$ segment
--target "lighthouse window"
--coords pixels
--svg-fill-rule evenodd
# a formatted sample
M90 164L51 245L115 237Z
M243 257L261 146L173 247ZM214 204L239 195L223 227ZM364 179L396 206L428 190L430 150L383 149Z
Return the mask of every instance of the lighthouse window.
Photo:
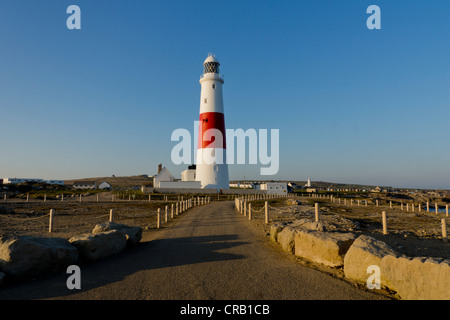
M207 103L207 98L205 98L204 101L204 103Z
M214 84L212 84L212 88L215 89L216 87L216 85Z

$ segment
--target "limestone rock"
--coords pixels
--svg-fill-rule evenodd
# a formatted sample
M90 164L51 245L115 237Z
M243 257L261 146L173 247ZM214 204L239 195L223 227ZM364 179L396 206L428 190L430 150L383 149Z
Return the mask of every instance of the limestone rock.
M98 233L113 230L117 230L125 234L127 241L127 245L132 246L136 245L141 239L142 237L142 228L137 226L128 226L123 224L119 224L111 222L105 222L107 223L97 224L93 229L92 233Z
M95 261L118 253L126 249L127 239L124 233L117 230L112 230L98 233L91 233L79 235L69 239L69 242L77 248L80 254L81 259L89 261Z
M409 300L450 300L450 292L449 288L450 280L450 260L441 261L431 258L421 258L395 257L391 255L387 255L381 259L381 272L389 283L389 288L397 292L402 299Z
M284 251L291 253L295 252L294 251L294 242L295 234L296 234L298 230L289 226L286 226L282 231L278 233L277 240L280 244Z
M296 228L299 228L307 230L321 231L325 231L326 229L323 223L319 221L320 222L311 221L308 219L298 219L289 224L289 226Z
M278 233L282 231L284 227L285 226L280 223L275 223L271 225L270 230L270 240L273 242L277 243L278 241Z
M301 202L297 200L293 199L290 199L286 200L287 205L297 205L301 204Z
M355 240L355 235L351 233L340 233L334 232L326 233L317 231L299 230L295 235L295 255L319 263L332 267L338 267L343 265L346 252Z
M381 259L385 256L390 255L395 257L399 255L384 242L377 240L372 237L365 235L360 235L353 243L345 255L344 260L344 271L345 277L360 283L366 283L370 274L367 273L367 268L372 265L375 265L381 268ZM388 279L387 280L383 272L381 272L380 278L382 287L390 287Z
M66 239L56 238L43 238L28 236L22 236L2 235L0 238L0 270L6 274L15 277L30 277L49 272L55 271L62 267L66 267L77 262L79 255L77 249L70 244Z

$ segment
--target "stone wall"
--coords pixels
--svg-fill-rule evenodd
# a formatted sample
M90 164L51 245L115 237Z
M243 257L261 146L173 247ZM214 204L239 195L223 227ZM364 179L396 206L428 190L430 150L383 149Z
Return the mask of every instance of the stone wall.
M356 235L352 233L321 231L312 223L308 224L303 221L297 221L290 224L275 223L270 230L270 240L280 244L284 251L291 252L303 259L334 268L342 268L346 279L366 286L372 274L371 267L376 266L380 272L379 283L382 288L396 292L401 299L410 300L450 300L450 260L424 257L409 257L399 254L385 243L367 235Z

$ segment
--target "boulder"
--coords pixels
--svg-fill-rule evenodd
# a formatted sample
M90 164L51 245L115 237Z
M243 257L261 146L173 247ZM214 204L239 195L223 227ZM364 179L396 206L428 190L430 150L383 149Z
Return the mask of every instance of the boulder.
M277 243L278 241L278 233L282 231L284 227L285 226L280 223L275 223L271 225L270 230L270 240L273 242Z
M66 239L56 238L44 238L28 236L1 235L0 238L0 270L8 276L17 277L30 277L49 272L55 271L63 267L66 267L77 262L79 254L76 248L71 245Z
M286 200L287 205L297 205L301 204L301 202L297 200L293 199L290 199Z
M345 277L360 283L367 283L367 279L371 275L367 272L367 268L372 265L381 266L381 259L385 256L390 255L395 257L399 255L384 242L377 240L372 237L365 235L360 235L353 243L345 255L344 260L344 271ZM384 287L389 287L389 283L385 276L384 272L380 272L380 277L381 285Z
M450 260L445 260L441 261L433 258L422 258L397 257L390 255L382 257L380 267L382 275L388 280L389 288L397 292L401 299L410 300L450 300L450 292L449 288L450 280Z
M69 239L70 243L77 248L80 254L80 258L87 261L94 261L116 254L124 250L127 244L127 239L124 233L117 230L108 231L96 233L89 233L76 236Z
M343 233L331 232L327 233L316 231L303 230L299 229L295 235L295 255L309 260L314 262L323 264L332 267L341 267L344 263L344 257L347 251L354 241L355 239L355 235L351 233Z
M286 226L282 231L278 233L277 240L280 244L284 251L291 253L295 252L294 251L294 242L295 234L297 233L297 229L289 226Z
M320 222L311 221L307 219L298 219L289 224L289 226L296 228L301 228L306 230L325 231L326 228L325 227L323 223L319 221Z
M142 237L142 233L143 229L141 227L135 226L128 226L123 224L119 224L111 222L105 222L107 223L97 224L93 229L92 233L99 233L112 230L117 230L125 234L127 241L127 245L132 246L136 245L141 239Z

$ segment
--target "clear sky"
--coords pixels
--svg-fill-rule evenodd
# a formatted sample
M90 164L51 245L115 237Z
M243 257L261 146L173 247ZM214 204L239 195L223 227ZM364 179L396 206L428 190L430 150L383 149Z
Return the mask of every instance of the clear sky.
M311 180L404 187L450 188L450 35L450 2L441 0L414 1L386 0L231 1L57 0L10 0L0 2L0 177L16 177L68 179L117 175L155 174L158 163L162 163L178 178L186 166L171 163L171 150L177 143L170 140L173 130L183 127L193 132L193 121L198 120L202 64L209 52L214 53L221 64L221 73L225 75L224 94L226 128L280 129L280 169L276 176L259 176L260 165L232 165L229 169L231 179L274 179ZM66 8L73 3L81 7L81 30L68 30ZM366 8L372 4L381 7L381 30L368 30Z

